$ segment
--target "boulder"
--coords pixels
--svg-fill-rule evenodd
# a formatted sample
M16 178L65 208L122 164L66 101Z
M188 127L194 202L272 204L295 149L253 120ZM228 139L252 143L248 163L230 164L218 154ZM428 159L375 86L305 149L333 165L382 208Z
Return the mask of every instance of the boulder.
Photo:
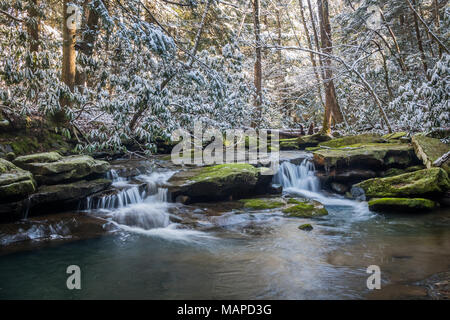
M359 135L347 136L340 138L333 139L329 141L319 143L319 147L332 148L338 148L358 144L380 143L384 141L384 140L381 136L377 134L373 134L369 133L370 134L363 134Z
M447 173L442 168L433 168L416 171L411 173L407 173L391 177L369 179L353 186L352 191L352 195L357 198L380 198L403 197L433 197L441 195L450 189L450 181Z
M311 218L323 216L328 214L328 212L325 208L321 203L317 201L304 199L300 200L296 199L289 199L288 202L289 206L283 209L282 212L286 214L290 217L303 218Z
M408 134L405 132L396 132L388 134L382 136L382 139L387 140L399 140L403 138L407 137Z
M170 199L174 200L181 196L187 196L190 203L195 202L204 202L216 200L221 200L233 198L238 199L248 196L262 194L266 193L271 184L272 175L263 175L261 171L270 169L264 168L257 168L249 164L223 164L214 166L198 168L193 169L176 173L168 182L169 184L168 188Z
M61 157L57 152L50 152L20 157L16 158L15 163L22 168L31 171L39 184L47 184L47 185L83 179L91 175L106 173L110 167L109 163L105 161L94 160L92 157L83 155L79 156L75 156Z
M86 180L78 181L73 183L45 186L40 187L35 194L32 195L31 200L31 207L52 204L59 204L67 202L71 203L80 201L86 197L99 192L105 190L111 186L112 181L107 179L95 179L97 180L85 181Z
M438 139L433 138L421 135L416 135L412 137L412 144L417 156L423 163L428 169L433 167L433 162L440 158L443 155L450 151L450 146L443 143ZM441 165L441 166L446 172L450 174L450 160L448 160Z
M312 225L310 224L303 224L298 227L299 230L308 231L312 231L313 229Z
M18 200L25 198L30 194L34 192L36 188L36 185L30 172L21 169L16 166L12 163L4 159L0 159L0 203Z
M415 165L418 161L415 155L413 147L407 144L391 143L375 143L371 144L362 144L351 145L344 147L340 147L333 149L323 149L313 152L315 165L319 168L324 168L328 171L337 170L356 169L362 169L379 170L385 168L396 167L405 168L412 165Z
M368 204L370 210L377 212L421 212L428 211L434 209L438 206L436 202L427 199L421 198L382 198L380 199L375 199L371 200Z

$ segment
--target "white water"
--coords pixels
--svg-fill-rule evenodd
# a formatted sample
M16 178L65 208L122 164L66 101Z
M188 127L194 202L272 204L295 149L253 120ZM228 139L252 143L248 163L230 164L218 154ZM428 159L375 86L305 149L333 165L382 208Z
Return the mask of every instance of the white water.
M163 187L174 173L173 171L159 172L154 172L137 176L135 179L145 184L144 190L140 191L140 187L119 175L116 170L111 170L108 177L113 180L112 186L118 188L123 188L119 192L96 199L88 198L85 206L87 210L94 213L99 212L107 215L109 221L118 228L125 231L138 234L162 238L167 240L186 241L196 241L202 238L214 238L200 231L179 228L181 225L170 222L170 215L169 211L170 207L174 205L168 202L168 189Z
M320 191L320 181L315 175L315 168L313 163L306 158L300 165L296 165L289 162L284 162L280 165L280 169L273 179L273 183L283 186L283 192L315 200L320 202L326 206L350 207L352 210L352 216L354 217L367 218L372 216L372 213L370 212L366 203L347 199L336 195L326 195Z

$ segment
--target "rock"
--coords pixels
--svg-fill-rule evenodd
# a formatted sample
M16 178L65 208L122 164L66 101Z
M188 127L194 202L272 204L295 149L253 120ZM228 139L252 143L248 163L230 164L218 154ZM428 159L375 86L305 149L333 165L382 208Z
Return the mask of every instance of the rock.
M384 172L382 176L385 177L397 176L398 175L403 174L407 171L406 170L395 168L390 168Z
M189 203L190 198L187 196L186 196L181 195L176 197L175 202L185 204Z
M412 172L420 170L426 169L426 167L422 165L415 165L417 166L412 166L405 169L406 172Z
M360 134L362 135L346 136L341 138L333 139L329 141L319 143L319 147L337 148L354 145L357 144L362 144L379 143L384 141L384 140L380 135L374 134Z
M271 184L268 188L267 193L275 195L277 194L281 194L283 191L283 187L281 185L277 184Z
M4 203L7 202L23 199L35 191L36 187L35 183L32 176L30 172L21 169L17 167L12 163L4 159L0 159L0 202Z
M398 140L407 136L407 133L405 132L393 132L395 133L387 134L382 136L382 139L387 140Z
M297 228L304 231L312 231L313 229L312 225L310 224L304 224L302 225L301 225Z
M6 160L11 161L13 161L16 157L15 153L14 152L10 152L6 154Z
M330 136L319 133L315 134L301 137L298 138L298 145L300 150L303 150L308 147L315 147L320 143L331 140L332 139Z
M331 184L331 189L337 193L340 194L344 194L349 191L350 188L347 186L343 184L335 182L334 182L332 183Z
M380 199L375 199L371 200L368 204L370 210L377 212L414 212L421 211L419 212L428 211L434 209L438 206L434 201L422 198L382 198Z
M96 160L89 156L75 156L61 157L57 152L52 152L19 157L14 161L17 165L32 172L36 180L40 184L55 184L82 179L94 174L99 174L106 173L110 167L109 162Z
M195 202L204 202L216 200L222 200L231 198L240 199L249 196L266 193L271 183L272 175L262 175L261 172L269 169L263 168L256 168L249 164L224 164L215 166L198 168L190 170L176 173L169 181L168 191L172 200L181 195L190 197L190 203Z
M361 188L367 198L405 197L432 197L441 195L450 189L450 181L447 173L442 168L433 168L402 174L397 176L384 178L378 178L370 179L355 185L352 189L352 194L354 197L361 196Z
M328 171L336 170L355 169L366 169L375 170L392 167L407 167L416 164L418 161L415 155L413 147L407 144L391 143L376 143L365 145L351 145L347 147L342 147L334 149L324 149L313 152L315 165L319 168L324 168Z
M351 169L347 171L338 171L330 172L329 174L333 179L333 181L344 184L353 184L365 180L376 177L377 175L374 171L361 169Z
M417 156L423 163L428 169L433 167L433 162L440 158L441 156L450 151L450 146L441 142L439 139L432 138L421 135L416 135L412 137L412 144ZM446 172L450 174L450 161L447 161L440 166L446 171Z
M59 204L67 202L77 202L88 196L99 192L105 190L111 186L112 181L107 179L99 179L95 180L87 181L84 180L71 183L47 186L43 186L38 189L36 193L31 196L31 207L52 204Z
M302 201L295 199L288 199L288 203L292 205L282 210L282 212L286 214L290 217L305 218L311 218L323 216L328 214L328 212L323 205L319 202L311 200L307 200L305 199Z
M273 209L283 207L287 204L286 203L283 199L279 198L272 199L268 198L264 199L244 199L239 201L243 204L244 208L255 210L262 210Z

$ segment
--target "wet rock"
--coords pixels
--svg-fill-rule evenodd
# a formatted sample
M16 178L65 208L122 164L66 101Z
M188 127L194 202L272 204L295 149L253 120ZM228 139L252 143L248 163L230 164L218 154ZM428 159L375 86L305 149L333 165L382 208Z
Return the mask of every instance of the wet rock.
M301 199L303 200L293 199L289 199L287 203L291 205L281 211L286 214L290 217L305 218L311 218L323 216L328 214L328 212L325 208L320 202L311 200Z
M15 160L16 164L21 167L32 172L36 180L40 184L44 184L48 185L81 179L83 179L91 175L106 173L110 167L109 163L105 161L94 160L92 157L83 155L81 156L74 156L62 157L56 152L37 154L28 156L20 157Z
M262 171L269 170L265 168L256 168L249 164L224 164L209 167L197 168L190 170L176 173L168 182L169 184L168 189L170 197L173 200L180 196L186 196L190 198L189 202L204 202L216 200L232 199L240 199L244 197L265 193L270 186L272 175L263 175Z
M431 197L440 196L450 189L450 181L447 173L442 168L434 168L430 169L426 169L391 177L370 179L355 185L352 189L353 196L361 194L361 188L367 198L403 197Z
M427 199L421 198L382 198L380 199L375 199L371 200L368 204L370 210L377 212L420 212L429 211L436 208L438 206L436 202Z
M331 189L337 193L340 194L344 194L349 191L350 188L347 186L343 184L335 182L334 182L332 183L331 184Z
M188 196L185 196L181 195L176 197L175 202L185 204L189 203L190 199Z
M24 198L35 191L36 185L30 172L21 169L16 166L12 163L4 159L0 159L0 203L11 202L9 201L19 200Z
M417 156L423 163L428 169L433 167L433 162L440 158L443 155L450 151L450 146L441 142L440 140L428 137L421 135L416 135L412 137L412 144ZM450 160L448 160L440 166L448 173L450 173Z
M83 180L72 183L55 185L47 186L43 186L38 189L36 193L31 196L31 207L37 206L41 206L45 204L60 204L66 202L77 202L88 196L99 192L105 190L111 186L112 181L107 179L96 179L98 180L87 181Z
M298 229L305 231L312 231L313 229L312 225L310 224L303 224L299 226Z
M316 167L325 169L329 171L335 170L342 171L349 169L362 169L379 170L383 168L396 167L403 168L414 165L419 161L415 155L413 147L407 144L391 143L376 143L372 144L354 145L332 149L323 149L313 152Z
M402 174L403 174L407 171L402 169L396 168L391 168L383 172L382 176L385 177L389 177L396 176Z

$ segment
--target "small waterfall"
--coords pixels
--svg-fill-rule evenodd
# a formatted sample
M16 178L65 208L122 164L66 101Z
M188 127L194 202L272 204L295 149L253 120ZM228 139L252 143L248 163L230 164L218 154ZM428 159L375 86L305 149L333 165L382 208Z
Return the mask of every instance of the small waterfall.
M279 170L273 179L273 183L280 185L285 189L292 188L314 192L316 193L320 191L320 186L319 179L315 175L315 168L313 163L310 160L306 159L299 165L296 165L286 161L281 164Z
M141 193L138 186L135 186L130 188L122 190L114 194L107 195L99 198L91 197L86 198L86 205L83 207L88 210L101 209L105 209L110 210L112 209L125 207L129 205L138 203L143 202L146 196L146 192L144 189Z

